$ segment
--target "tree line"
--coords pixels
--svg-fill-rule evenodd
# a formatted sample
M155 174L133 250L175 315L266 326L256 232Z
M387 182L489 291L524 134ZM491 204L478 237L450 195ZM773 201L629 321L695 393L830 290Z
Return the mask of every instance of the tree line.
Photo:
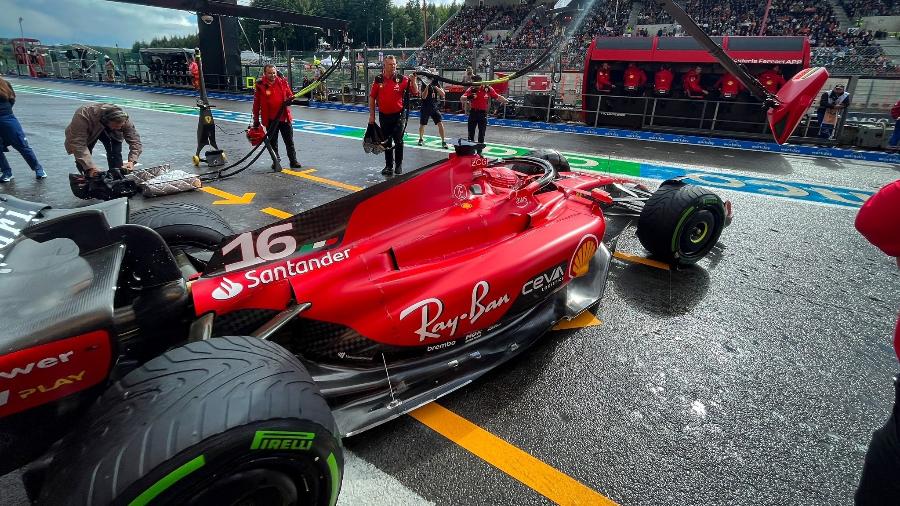
M404 6L391 5L391 0L253 0L250 5L296 11L302 14L348 20L353 47L361 47L363 43L370 47L386 46L401 47L418 47L461 7L457 4L439 5L428 3L424 12L419 0L408 0ZM260 50L263 46L266 52L271 52L274 46L278 51L289 50L316 51L319 38L334 44L334 33L330 36L320 30L307 27L288 27L260 30L259 26L270 22L242 19L239 36L241 49ZM149 42L139 41L134 43L131 51L136 52L145 47L198 47L198 36L194 34L185 36L156 37ZM264 32L265 38L264 45L260 37Z

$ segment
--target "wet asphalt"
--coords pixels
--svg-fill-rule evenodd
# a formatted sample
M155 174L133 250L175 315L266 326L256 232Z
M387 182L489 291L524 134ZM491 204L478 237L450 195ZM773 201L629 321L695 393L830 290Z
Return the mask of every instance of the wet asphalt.
M604 299L595 310L602 326L548 333L538 347L439 403L622 505L757 504L850 504L871 432L885 421L892 399L891 377L900 370L889 341L900 302L900 272L894 262L865 241L852 227L856 209L715 189L734 204L735 218L712 254L693 268L673 272L615 260ZM404 417L345 441L346 448L426 500L438 504L545 504L550 501L410 417ZM890 165L489 127L488 141L536 148L545 147L703 170L874 190L900 176L900 168ZM50 177L36 182L17 153L8 153L17 178L0 191L62 207L85 205L69 192L67 176L74 164L63 148L63 130L80 102L20 92L15 110ZM218 198L201 191L163 198L212 206L240 231L275 220L259 210L270 207L294 214L344 195L348 192L271 170L264 159L240 175L211 186L233 194L257 193L251 205L211 205ZM300 161L319 176L362 187L381 181L381 158L364 153L358 140L295 132ZM189 170L195 143L195 117L136 109L129 111L144 140L143 164L166 163ZM189 105L193 98L67 84L12 80L17 84ZM249 148L241 124L219 121L218 141L233 160ZM299 119L364 127L364 114L293 108ZM25 504L14 474L0 478L0 504ZM406 170L442 159L441 152L406 147ZM627 233L618 249L636 254L645 254L635 237ZM250 102L214 102L225 110L250 112ZM465 124L447 122L448 138L465 136ZM132 199L133 210L157 202L139 197Z

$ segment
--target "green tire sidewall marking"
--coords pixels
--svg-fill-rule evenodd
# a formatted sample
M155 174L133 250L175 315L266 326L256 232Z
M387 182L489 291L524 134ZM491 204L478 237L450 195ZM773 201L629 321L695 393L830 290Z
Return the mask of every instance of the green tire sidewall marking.
M330 506L334 506L337 502L341 481L341 474L335 457L333 453L330 453L327 459L327 462L330 473L331 481L331 498L329 504Z
M145 506L162 493L189 474L203 467L206 464L204 455L200 455L174 470L158 481L130 502L128 506Z
M671 244L671 250L673 253L677 251L676 244L677 244L677 240L680 235L684 223L689 216L694 213L698 209L695 207L690 207L684 211L678 221L672 237Z

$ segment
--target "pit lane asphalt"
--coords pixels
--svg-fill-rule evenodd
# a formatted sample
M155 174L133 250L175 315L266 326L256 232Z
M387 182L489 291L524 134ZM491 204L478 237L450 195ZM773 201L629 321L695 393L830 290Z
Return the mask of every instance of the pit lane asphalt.
M620 504L850 504L870 433L885 420L892 400L891 377L898 369L889 340L899 303L897 266L854 232L855 209L714 189L734 204L736 215L713 254L693 269L672 272L616 261L603 300L595 312L603 325L549 334L534 350L438 403ZM344 442L349 450L426 500L439 504L547 504L547 499L412 418L404 417ZM600 154L717 172L873 190L900 176L897 167L881 164L676 145L489 127L487 140L504 144ZM62 148L63 130L80 102L20 92L15 110L50 177L37 183L16 152L8 153L17 178L0 191L62 207L84 205L70 194L66 175L74 165ZM232 194L257 193L248 205L211 205L218 198L201 191L164 198L212 206L240 231L275 219L259 210L269 206L292 215L343 195L347 191L271 170L263 159L248 171L211 186ZM381 158L363 153L357 140L295 132L301 162L318 176L360 187L380 181ZM135 109L129 110L144 139L144 166L167 162L188 170L195 147L196 117ZM41 82L42 87L192 106L193 98ZM294 108L297 117L327 123L362 126L364 114ZM220 121L219 142L233 160L248 149L239 124ZM407 147L404 166L408 170L443 158L440 152ZM13 475L0 479L0 503L20 504L22 495ZM249 102L216 102L223 110L250 111ZM643 255L637 239L625 237L619 249ZM448 138L464 135L464 124L447 123ZM132 198L133 210L161 201ZM411 499L384 497L376 501L405 503ZM36 85L34 81L13 80L13 85ZM357 497L346 504L369 503Z

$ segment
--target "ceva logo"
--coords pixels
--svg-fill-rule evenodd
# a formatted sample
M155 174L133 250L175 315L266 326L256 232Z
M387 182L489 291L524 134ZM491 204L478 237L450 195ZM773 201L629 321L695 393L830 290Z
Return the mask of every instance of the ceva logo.
M227 300L236 296L244 289L243 285L232 281L227 278L222 278L221 285L212 291L212 298L219 300Z

